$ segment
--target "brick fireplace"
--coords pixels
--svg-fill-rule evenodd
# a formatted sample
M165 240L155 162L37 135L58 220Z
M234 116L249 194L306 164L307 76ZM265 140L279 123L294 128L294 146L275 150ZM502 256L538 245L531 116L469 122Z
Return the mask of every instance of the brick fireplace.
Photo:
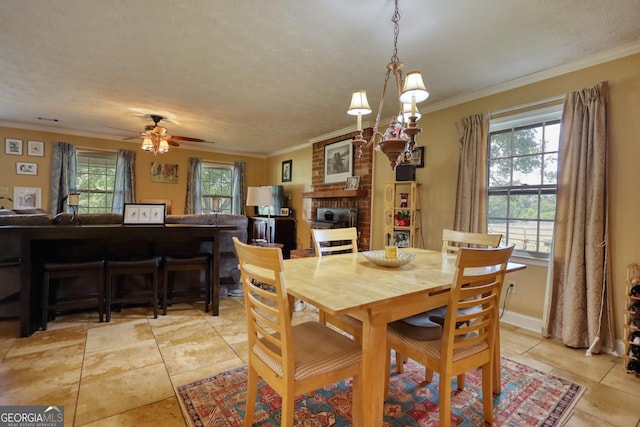
M357 227L359 234L359 239L358 243L361 250L370 250L370 245L372 167L372 147L363 150L362 157L358 158L357 152L354 148L353 163L353 176L359 176L360 178L358 190L345 190L345 183L324 184L325 146L336 142L355 137L355 132L315 143L313 147L312 176L312 191L303 194L303 197L312 199L311 210L311 218L317 218L318 208L342 208L357 209ZM364 138L368 139L372 132L372 128L364 129Z

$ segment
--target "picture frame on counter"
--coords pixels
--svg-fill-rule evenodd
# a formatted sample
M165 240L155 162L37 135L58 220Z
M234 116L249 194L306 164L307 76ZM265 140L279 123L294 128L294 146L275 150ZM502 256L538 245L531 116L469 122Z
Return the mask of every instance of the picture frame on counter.
M132 203L124 203L123 224L130 225L163 225L165 221L166 205L164 204L154 204Z
M13 209L41 209L41 188L37 187L14 187L13 204Z
M351 176L346 179L345 184L345 190L357 190L359 186L359 182L360 178L359 176Z

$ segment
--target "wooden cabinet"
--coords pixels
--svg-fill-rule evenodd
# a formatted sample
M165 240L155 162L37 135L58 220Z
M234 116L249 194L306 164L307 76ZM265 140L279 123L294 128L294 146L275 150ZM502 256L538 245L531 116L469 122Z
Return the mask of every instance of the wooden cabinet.
M249 243L258 239L266 239L267 233L269 233L269 242L274 243L280 243L284 245L282 249L284 259L290 259L290 251L297 249L296 230L296 220L290 217L251 217L249 220Z
M626 311L625 315L624 336L624 354L623 354L625 370L630 373L635 373L636 378L640 378L640 265L634 263L627 266L627 274L625 300L625 305Z
M413 181L397 181L385 184L384 202L385 209L384 241L386 245L388 238L394 244L399 247L423 247L421 235L420 183Z

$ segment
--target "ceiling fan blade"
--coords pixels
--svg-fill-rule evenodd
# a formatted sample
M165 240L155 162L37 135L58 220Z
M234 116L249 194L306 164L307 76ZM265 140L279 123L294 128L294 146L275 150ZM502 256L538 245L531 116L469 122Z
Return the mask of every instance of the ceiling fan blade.
M173 138L169 138L168 137L167 142L170 146L177 147L181 146L180 145L179 143L173 140Z
M137 136L125 137L121 139L124 140L129 140L138 139L142 139L145 137L142 135L135 135Z
M112 129L125 131L130 132L140 133L137 131L126 129L114 127L104 125L102 126L108 128Z
M197 138L188 137L182 136L173 135L172 134L171 139L184 141L195 142L205 142L205 140Z

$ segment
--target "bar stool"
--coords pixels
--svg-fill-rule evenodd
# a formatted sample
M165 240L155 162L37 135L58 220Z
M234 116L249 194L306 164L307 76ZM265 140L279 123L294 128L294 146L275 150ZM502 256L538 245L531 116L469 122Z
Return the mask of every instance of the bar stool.
M161 260L160 256L151 258L122 260L108 260L106 268L107 273L106 286L106 321L110 323L111 317L111 305L118 303L125 303L129 304L142 303L152 303L155 319L158 315L158 277ZM146 290L128 295L118 295L119 290L118 277L127 275L143 275L146 283L151 278L151 290Z
M179 302L192 302L205 300L205 312L208 312L211 301L211 280L212 276L211 259L211 255L207 253L191 256L165 256L163 260L163 275L162 304L163 314L167 315L167 305ZM178 287L175 280L169 285L169 273L178 271L205 271L205 277L204 286L199 286L197 290ZM201 283L201 279L197 280Z
M102 322L104 313L104 276L105 260L97 260L99 261L57 262L48 262L43 265L42 319L42 330L47 330L47 325L49 318L49 314L52 310L55 316L55 310L92 307L97 306L99 311L99 321ZM91 283L95 284L93 292L66 297L58 297L59 282L51 289L52 285L51 281L66 278L83 278L81 277L92 279Z

